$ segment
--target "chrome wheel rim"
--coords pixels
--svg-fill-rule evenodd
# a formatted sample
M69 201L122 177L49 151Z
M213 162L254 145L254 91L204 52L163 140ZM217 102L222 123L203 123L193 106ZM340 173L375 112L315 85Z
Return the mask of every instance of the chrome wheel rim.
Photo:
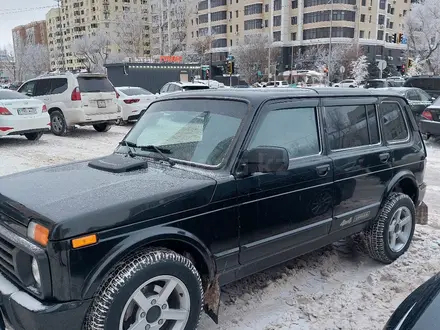
M57 117L59 116L55 116L52 118L52 122L51 124L53 128L56 132L61 132L63 125L61 118Z
M413 224L411 211L405 206L401 206L394 213L391 220L390 224L388 228L388 245L391 251L397 253L401 251L407 244L410 238L411 233Z
M176 277L168 275L161 275L153 278L145 282L135 290L125 305L121 315L119 326L119 330L183 330L188 321L190 310L190 297L189 292L185 284Z

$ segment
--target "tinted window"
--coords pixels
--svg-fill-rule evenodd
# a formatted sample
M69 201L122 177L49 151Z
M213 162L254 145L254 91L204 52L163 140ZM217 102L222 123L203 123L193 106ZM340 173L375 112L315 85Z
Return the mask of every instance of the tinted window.
M79 84L79 88L81 92L85 93L90 92L90 93L95 92L114 92L114 88L108 79L103 77L78 77L77 79Z
M408 129L406 125L403 113L400 107L397 103L392 102L388 103L382 103L380 106L380 110L382 118L384 125L384 136L387 142L394 141L405 140L408 136Z
M209 89L209 86L197 85L193 85L195 86L188 85L190 86L185 86L182 88L186 91L193 90L200 90Z
M268 112L260 122L255 134L252 139L248 149L251 149L260 146L272 146L283 147L287 149L290 158L301 157L311 155L318 154L320 150L317 127L315 108L294 108L292 109L283 109Z
M165 85L161 88L160 93L166 93L167 92L170 85L168 84Z
M168 88L168 92L174 92L179 91L179 87L174 84L170 84Z
M239 128L248 108L246 103L233 101L211 101L208 108L205 100L181 100L166 100L152 104L127 136L126 140L140 146L154 145L166 149L169 156L174 159L209 165L216 165L221 163ZM134 148L137 153L143 153L153 156L157 154L138 148ZM117 152L128 152L128 148L123 147Z
M366 85L365 83L365 88L382 88L386 87L385 81L375 80L369 80L371 81L367 81Z
M39 96L50 95L51 85L50 79L40 79L42 80L38 80L36 86L34 94L35 96Z
M126 95L128 96L139 95L151 95L152 93L142 88L138 88L137 87L133 88L120 88L120 91Z
M367 145L379 143L377 119L374 110L374 106L368 106L368 124L367 121L367 108L363 105L359 106L354 105L350 106L343 106L325 107L325 122L331 150L343 149L357 147Z
M413 79L408 79L405 84L405 86L410 87L415 87L420 88L424 90L440 90L440 78L411 78Z
M424 91L420 89L418 89L415 91L419 94L421 101L427 102L425 101L432 101L432 97L427 93Z
M418 94L416 90L409 90L408 92L407 90L406 96L408 100L415 101L420 101L421 99L420 95Z
M387 82L389 88L390 87L402 87L404 85L404 81L402 80L391 80Z
M25 94L29 96L33 96L34 94L34 90L36 83L36 81L30 81L26 83L19 89L19 91L20 93Z
M19 99L28 99L29 97L20 93L15 91L5 90L0 90L0 100L4 100Z
M53 78L55 79L51 79L51 94L58 94L62 93L67 90L68 84L68 83L67 79L63 78Z

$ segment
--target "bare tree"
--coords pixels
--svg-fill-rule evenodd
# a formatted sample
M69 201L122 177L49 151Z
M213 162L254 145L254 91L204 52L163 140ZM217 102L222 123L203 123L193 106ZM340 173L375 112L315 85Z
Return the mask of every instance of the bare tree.
M358 84L365 80L368 75L368 63L367 58L364 54L357 59L351 62L351 73L353 78L356 82Z
M128 11L127 9L113 25L114 27L115 42L121 50L122 53L127 57L144 57L144 43L146 42L145 33L145 29L147 24L143 19L144 14L142 12Z
M412 4L411 9L407 15L404 24L410 57L419 58L420 66L425 67L423 71L428 71L436 74L440 73L438 64L436 61L440 56L440 8L438 0L423 0Z
M250 84L258 81L258 70L262 73L266 71L269 72L268 68L269 62L269 52L271 59L271 66L275 65L280 53L278 48L269 48L272 47L267 34L257 33L259 34L254 34L246 35L244 42L238 45L234 51L237 68L241 78Z
M15 81L17 81L16 72L15 61L12 44L8 46L6 46L2 49L0 49L0 70L8 76L10 80Z
M15 49L15 67L16 79L22 81L33 78L46 72L50 71L50 60L49 51L47 46L38 44L30 44L28 45L22 45Z
M212 43L215 38L215 33L210 35L200 36L194 40L191 44L187 45L186 49L183 52L184 62L193 62L202 64L206 64L210 62L210 53L212 49Z
M76 57L84 60L84 65L87 70L93 72L105 72L105 68L104 65L109 62L110 56L110 49L109 47L111 43L110 39L107 34L102 32L98 32L93 36L84 36L81 38L75 40L72 46L72 50Z

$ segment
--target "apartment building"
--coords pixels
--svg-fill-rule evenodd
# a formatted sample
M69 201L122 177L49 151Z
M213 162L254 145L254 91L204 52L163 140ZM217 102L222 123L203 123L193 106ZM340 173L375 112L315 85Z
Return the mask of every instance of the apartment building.
M85 57L75 54L74 44L76 40L85 37L91 38L91 49L95 36L105 34L108 39L108 46L103 48L110 61L120 61L128 57L150 57L150 19L148 9L147 0L60 0L58 8L50 10L46 16L48 27L48 40L51 59L51 69L63 69L72 70L84 68Z
M370 60L383 59L399 68L405 61L404 56L406 45L402 43L393 42L394 36L403 33L403 26L404 16L410 10L411 0L256 0L203 0L197 3L197 11L192 17L188 26L188 43L194 42L198 39L208 36L212 39L213 64L223 64L228 54L233 54L234 47L241 43L245 42L246 35L253 33L262 33L268 35L274 47L282 47L281 69L287 69L291 67L292 52L296 53L296 49L314 45L335 43L357 43L364 48Z
M20 47L27 45L34 45L38 44L47 45L46 21L36 21L25 25L21 25L16 27L12 30L12 34L14 46L14 49L18 49Z

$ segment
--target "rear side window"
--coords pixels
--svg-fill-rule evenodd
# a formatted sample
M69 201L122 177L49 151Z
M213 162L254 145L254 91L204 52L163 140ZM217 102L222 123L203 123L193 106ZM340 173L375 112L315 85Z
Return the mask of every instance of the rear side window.
M261 146L268 146L283 147L287 149L290 158L295 158L319 154L320 148L317 125L316 113L315 108L292 108L290 109L281 109L268 112L264 118L260 120L259 124L250 144L249 149Z
M374 105L351 105L347 106L333 106L325 108L325 122L329 145L332 151L376 144L380 142L378 131L378 121Z
M66 78L53 78L55 79L51 79L51 94L58 94L62 93L67 90L68 84L68 82Z
M81 92L85 93L104 92L114 92L114 88L108 79L104 77L78 77L77 79L79 84L79 88Z
M20 93L15 91L5 90L0 90L0 100L4 100L21 99L29 99L29 97Z
M209 89L209 86L185 86L182 88L186 91L193 90L202 90Z
M50 79L40 79L42 80L38 80L36 86L34 95L37 96L42 96L50 94L51 86L51 84Z
M401 108L398 103L392 102L385 102L380 105L380 111L384 126L384 137L387 142L400 142L408 139L409 135L409 131L405 120L403 112Z
M143 95L151 95L152 93L142 88L121 88L120 91L126 95L128 96Z

